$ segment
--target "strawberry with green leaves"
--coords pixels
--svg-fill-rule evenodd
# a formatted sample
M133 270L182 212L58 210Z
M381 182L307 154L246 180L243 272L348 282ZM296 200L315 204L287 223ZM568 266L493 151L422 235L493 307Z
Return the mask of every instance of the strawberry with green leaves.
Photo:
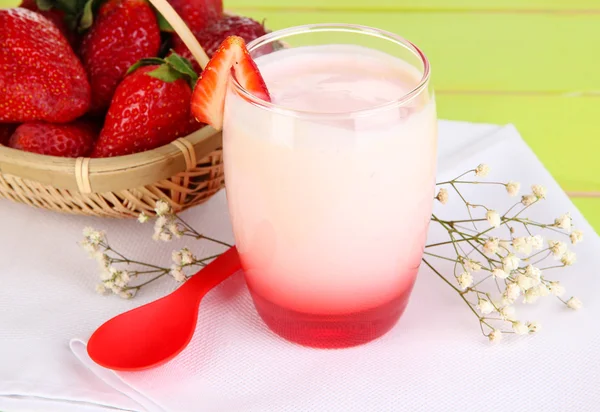
M70 122L86 113L90 104L90 86L84 69L60 30L50 21L38 13L22 8L0 9L0 123L18 123L37 120L59 123Z
M169 143L179 137L184 136L203 126L192 118L190 111L190 104L192 89L197 77L189 62L175 54L173 54L164 59L155 58L143 59L132 67L117 89L107 113L104 125L91 157L108 157L124 155L150 150Z
M116 88L125 75L129 67L142 58L153 57L157 55L160 47L160 32L155 13L146 0L108 0L100 6L94 18L91 27L84 35L81 43L80 54L91 83L92 95L91 112L101 114L108 108Z
M97 134L97 130L94 124L84 121L79 120L74 122L66 124L54 124L42 122L33 122L20 125L15 131L9 141L8 146L17 149L45 155L65 157L76 157L87 156L90 152Z
M66 15L64 11L57 8L53 7L44 0L40 1L42 7L41 9L35 0L22 0L20 7L28 9L37 12L53 22L73 47L76 45L76 36L74 31L69 28L66 19Z

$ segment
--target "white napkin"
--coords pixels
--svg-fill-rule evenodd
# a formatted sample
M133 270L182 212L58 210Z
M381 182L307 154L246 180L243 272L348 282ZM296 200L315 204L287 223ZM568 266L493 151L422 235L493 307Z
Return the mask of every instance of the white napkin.
M573 248L578 253L578 264L561 272L560 278L571 293L578 295L587 305L579 313L570 312L549 297L526 312L545 326L541 335L507 340L491 347L480 334L476 319L455 294L428 270L422 269L409 305L398 325L383 338L362 347L333 351L308 349L291 344L270 333L257 317L240 274L228 279L203 300L196 336L180 356L161 367L143 372L117 374L99 367L86 359L84 345L76 340L70 342L77 358L69 350L69 338L86 338L106 319L172 291L175 282L162 282L143 292L132 301L95 295L96 267L76 245L86 224L107 230L111 243L144 260L168 262L171 250L183 245L150 244L151 228L129 222L58 215L3 201L0 216L1 281L0 286L0 410L88 411L111 410L188 412L197 411L409 411L486 410L533 411L593 410L600 400L598 369L600 365L600 333L590 325L592 318L600 314L600 308L593 294L599 287L597 272L600 240L511 126L474 125L441 121L440 126L440 180L485 161L492 166L491 179L522 181L524 189L534 182L544 184L549 190L548 199L536 208L535 218L547 220L571 210L577 226L586 232L586 240ZM208 234L228 241L232 240L223 191L205 205L184 213L187 220ZM510 201L502 190L480 192L481 187L467 186L464 192L472 197L486 197L485 204L503 205ZM462 210L456 201L435 211L454 216ZM432 230L429 242L440 235Z

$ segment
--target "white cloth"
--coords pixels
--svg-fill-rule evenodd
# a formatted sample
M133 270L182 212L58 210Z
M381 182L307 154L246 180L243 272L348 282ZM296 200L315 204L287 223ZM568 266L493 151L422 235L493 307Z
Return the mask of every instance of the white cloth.
M232 277L209 294L202 303L197 332L189 346L178 357L163 366L143 372L115 374L86 360L84 345L75 339L71 343L76 358L68 347L70 338L87 339L98 325L114 315L162 296L176 287L173 281L158 282L130 301L95 294L96 266L77 245L84 225L107 230L110 242L133 256L166 264L172 250L185 244L151 243L152 227L129 221L66 216L0 201L0 411L166 411L170 412L223 411L231 412L374 411L533 411L596 410L600 400L600 331L591 321L600 315L600 304L594 295L599 289L599 238L511 126L478 125L440 121L440 163L438 179L447 179L483 161L492 166L491 180L520 180L525 190L535 182L548 187L548 198L535 208L535 219L548 220L571 210L575 224L586 233L584 242L573 247L579 257L576 266L554 273L586 306L579 312L570 311L549 296L531 308L517 310L545 325L539 336L507 338L499 345L490 346L480 334L476 319L450 288L428 270L422 267L409 306L397 326L381 339L360 347L341 350L317 350L292 345L269 332L256 315L240 274ZM185 219L211 236L232 241L223 191L206 204L185 213ZM487 189L468 185L463 193L502 210L510 201L502 187ZM456 216L464 209L450 191L451 203L445 206L436 205L436 214ZM439 232L431 231L429 243L440 238ZM448 272L452 266L440 264Z

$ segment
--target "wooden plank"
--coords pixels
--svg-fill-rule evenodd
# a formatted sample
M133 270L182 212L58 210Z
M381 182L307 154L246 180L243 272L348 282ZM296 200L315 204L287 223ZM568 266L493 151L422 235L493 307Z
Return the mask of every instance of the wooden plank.
M337 10L371 11L375 10L402 11L462 11L466 10L499 11L511 11L515 10L522 11L548 12L565 11L600 11L600 5L597 0L372 0L368 1L362 0L231 0L225 0L225 5L230 8L255 8L275 10L318 10L322 11Z
M580 199L576 198L572 199L574 203L598 234L600 234L600 199Z
M600 191L600 163L597 158L600 151L600 128L598 121L600 110L600 98L579 98L523 96L471 95L445 94L441 91L438 95L438 113L441 118L501 124L514 123L525 140L563 188L569 191ZM600 217L600 208L597 213Z
M436 88L451 90L485 90L497 92L518 92L559 94L566 93L600 94L600 53L592 53L597 49L600 36L600 14L584 15L491 14L403 13L313 12L288 12L263 10L244 13L260 20L265 19L269 28L274 29L312 23L342 22L369 25L398 33L418 45L430 57Z

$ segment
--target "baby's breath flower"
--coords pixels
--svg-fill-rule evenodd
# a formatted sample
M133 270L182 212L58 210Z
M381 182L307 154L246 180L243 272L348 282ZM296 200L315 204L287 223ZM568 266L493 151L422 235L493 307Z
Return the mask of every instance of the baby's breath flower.
M565 288L557 281L552 281L547 285L549 289L552 294L559 297L563 295L565 292Z
M96 253L95 258L101 268L106 268L109 266L110 262L109 256L105 253Z
M577 298L575 297L571 297L566 303L568 307L574 310L578 310L582 308L583 306L582 302Z
M520 183L511 181L509 181L506 185L506 189L508 194L512 197L517 195L520 189Z
M98 231L90 227L86 227L83 229L83 233L84 237L90 244L97 245L100 243L105 240L105 233L102 231Z
M95 289L98 294L103 295L106 293L106 288L104 284L102 283L98 283L97 285L96 283Z
M508 254L508 255L504 257L501 261L503 265L503 270L508 273L509 273L518 268L520 264L520 260L518 257L511 253Z
M531 189L532 189L533 195L538 199L543 199L546 197L547 191L545 187L541 185L533 185Z
M500 268L495 268L492 270L492 274L495 278L500 279L505 279L509 276L508 275L505 271Z
M529 244L530 244L533 250L540 250L542 249L544 244L544 240L542 236L540 235L534 235L536 236L531 236L527 238L528 245Z
M503 294L503 298L504 297L506 301L511 303L515 301L520 295L521 294L521 290L517 283L512 282L508 284Z
M473 284L473 278L471 274L467 272L463 272L457 277L457 281L461 289L465 290Z
M472 273L481 270L481 265L479 262L469 259L467 259L464 263L465 268L467 271Z
M88 252L89 257L95 257L97 253L99 250L99 245L94 243L91 243L86 237L80 244L85 251Z
M169 232L173 235L178 238L181 238L184 232L183 232L178 224L174 222L173 222L169 224L167 228Z
M576 244L582 241L583 239L583 232L580 230L574 230L570 235L570 239L572 244Z
M534 280L535 285L536 284L540 283L541 279L541 270L538 268L532 265L528 265L525 269L525 275Z
M104 281L111 280L113 279L113 274L112 270L113 268L109 266L105 266L107 267L102 267L100 273L100 279Z
M485 299L479 298L478 303L476 307L482 314L486 315L491 313L495 311L495 309L493 305L490 301Z
M565 230L570 231L572 226L572 219L570 215L570 213L566 213L556 218L553 226L564 229Z
M147 222L149 220L149 216L143 212L141 212L138 216L137 220L139 221L137 222L143 223Z
M521 203L525 206L529 206L533 204L537 199L537 197L531 194L527 194L522 196Z
M128 272L124 270L122 271L118 271L115 276L114 278L114 282L118 287L123 288L127 286L130 280L130 277Z
M125 299L129 299L133 297L133 293L130 291L121 291L117 294L122 298Z
M516 278L516 282L520 289L524 291L527 291L535 286L535 282L534 279L530 278L530 277L523 274L519 274Z
M160 216L156 219L155 224L155 228L160 228L160 230L162 230L166 227L167 223L167 217L163 216Z
M159 234L158 238L159 240L167 242L172 240L173 235L169 232L163 232Z
M172 265L170 273L177 282L181 282L185 281L186 277L182 270L182 267L177 265Z
M549 295L550 293L550 291L546 285L542 283L540 283L535 287L536 291L537 294L541 297L545 297Z
M486 164L482 164L484 163L480 164L479 164L475 170L475 175L481 177L485 177L489 174L490 170L490 167Z
M181 263L184 265L188 265L192 263L193 263L196 258L188 248L184 248L182 249L181 250Z
M508 305L503 307L499 310L500 317L505 320L510 319L515 316L515 310L513 306Z
M512 244L514 251L526 255L530 254L532 250L532 246L531 244L526 237L516 237L512 239Z
M494 254L498 251L499 243L499 239L497 238L488 238L485 242L483 246L483 249L484 253L489 254Z
M502 333L500 330L494 329L489 333L488 338L491 343L499 342L502 338Z
M449 197L447 189L443 188L440 188L440 189L436 197L436 198L440 203L445 205L448 201Z
M523 335L528 334L529 330L529 328L524 324L518 321L514 321L516 322L513 322L512 327L513 331L518 335Z
M164 200L163 201L162 199L157 201L155 207L155 211L158 216L163 216L168 214L171 212L171 208L169 204Z
M181 251L174 250L172 253L171 258L172 256L172 261L177 265L181 265L182 261L182 256Z
M560 259L567 251L567 245L564 243L560 241L552 240L548 240L548 244L550 252L551 252L555 259Z
M539 322L533 321L534 322L529 322L527 325L530 334L531 334L539 332L541 329L541 325Z
M576 260L576 255L575 253L571 251L566 251L561 258L561 262L566 266L570 266L574 264Z
M496 228L500 226L501 222L501 218L499 214L496 211L492 210L488 210L486 214L486 218L491 227Z

